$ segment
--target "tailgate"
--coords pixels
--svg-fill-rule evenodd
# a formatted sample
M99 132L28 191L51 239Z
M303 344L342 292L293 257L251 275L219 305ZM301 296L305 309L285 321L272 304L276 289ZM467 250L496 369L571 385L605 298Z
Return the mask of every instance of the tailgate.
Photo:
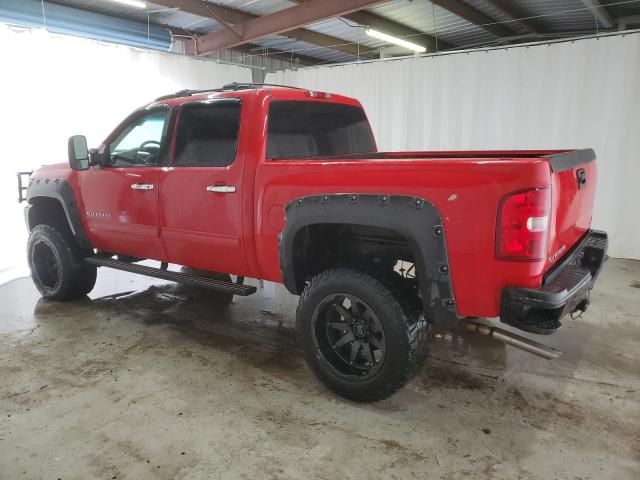
M595 158L595 152L591 149L584 149L550 155L547 157L551 170L552 200L552 208L550 222L550 233L547 256L546 270L560 259L581 239L590 228L591 224L597 174Z

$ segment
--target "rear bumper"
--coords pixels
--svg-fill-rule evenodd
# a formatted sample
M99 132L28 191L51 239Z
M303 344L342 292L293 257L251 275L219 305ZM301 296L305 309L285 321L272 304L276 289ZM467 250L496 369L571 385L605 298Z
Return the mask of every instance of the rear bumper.
M539 334L550 334L561 326L560 319L570 313L587 310L589 302L589 294L607 258L608 237L604 231L591 230L565 257L562 261L546 274L543 285L535 289L515 287L507 287L503 290L501 306L501 321L526 331Z

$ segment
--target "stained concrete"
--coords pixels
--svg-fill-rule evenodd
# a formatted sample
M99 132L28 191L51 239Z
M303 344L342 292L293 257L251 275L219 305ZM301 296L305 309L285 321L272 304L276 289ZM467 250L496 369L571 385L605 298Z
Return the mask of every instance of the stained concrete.
M353 404L333 395L313 378L296 346L293 324L296 298L269 284L253 297L239 299L225 312L196 290L102 269L92 298L65 304L42 301L27 277L0 285L0 479L84 479L317 478L572 479L639 479L640 470L640 262L610 260L592 296L593 306L581 319L567 321L558 333L542 340L566 353L559 360L547 361L473 335L437 338L427 365L409 386L388 400L370 405Z

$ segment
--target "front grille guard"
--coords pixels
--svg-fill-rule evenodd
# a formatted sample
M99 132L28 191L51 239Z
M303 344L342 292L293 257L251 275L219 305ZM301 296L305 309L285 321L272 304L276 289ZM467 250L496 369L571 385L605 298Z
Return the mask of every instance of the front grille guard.
M29 182L29 178L33 172L29 171L29 172L22 171L17 173L18 197L18 203L26 201L26 194Z

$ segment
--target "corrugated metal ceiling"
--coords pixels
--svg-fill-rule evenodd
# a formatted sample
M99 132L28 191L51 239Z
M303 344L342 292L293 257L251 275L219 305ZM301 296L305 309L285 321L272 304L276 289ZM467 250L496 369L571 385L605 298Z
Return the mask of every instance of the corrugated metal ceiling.
M507 14L490 1L486 0L466 0L467 3L483 13L497 22L503 22L503 25L512 30L516 34L524 34L528 33L528 29L518 22L511 16Z
M370 9L368 10L372 12L400 23L439 38L453 45L462 45L494 40L495 36L475 25L426 0L396 0Z
M280 36L275 36L259 40L254 43L270 50L272 54L275 49L284 52L290 52L312 57L314 57L328 63L336 63L352 61L354 56L329 48L321 47L317 45ZM257 54L269 54L269 50L263 51L254 49Z
M209 3L212 3L258 15L262 16L276 12L290 7L295 4L294 2L285 0L213 0Z
M367 11L391 20L420 32L424 32L459 48L492 44L500 38L480 26L469 22L427 0L393 0L371 8ZM525 18L528 23L543 33L583 32L600 30L604 27L599 24L581 0L502 0L518 18ZM148 3L148 12L105 0L54 0L55 2L117 16L171 26L199 32L218 30L222 28L216 21L174 9ZM297 53L316 58L324 62L340 62L356 60L356 56L280 36L273 36L254 42L262 47ZM345 43L352 43L374 48L382 48L385 44L367 36L361 26L353 27L353 22L334 18L315 23L304 27L334 37ZM295 5L294 1L282 0L210 0L210 3L247 12L256 15L265 15L277 12ZM528 33L528 29L495 6L491 0L460 0L498 22L503 22L516 36ZM640 14L640 1L623 4L625 14ZM614 12L615 0L603 0L602 4L609 4L610 13Z
M597 26L597 22L592 14L581 0L509 0L523 14L531 19L545 31L556 32L579 31L591 30L596 31L597 28L603 28L602 24Z
M373 48L379 48L383 47L387 44L364 33L366 28L351 21L338 18L332 18L306 26L305 28L346 40L346 43L354 43Z

